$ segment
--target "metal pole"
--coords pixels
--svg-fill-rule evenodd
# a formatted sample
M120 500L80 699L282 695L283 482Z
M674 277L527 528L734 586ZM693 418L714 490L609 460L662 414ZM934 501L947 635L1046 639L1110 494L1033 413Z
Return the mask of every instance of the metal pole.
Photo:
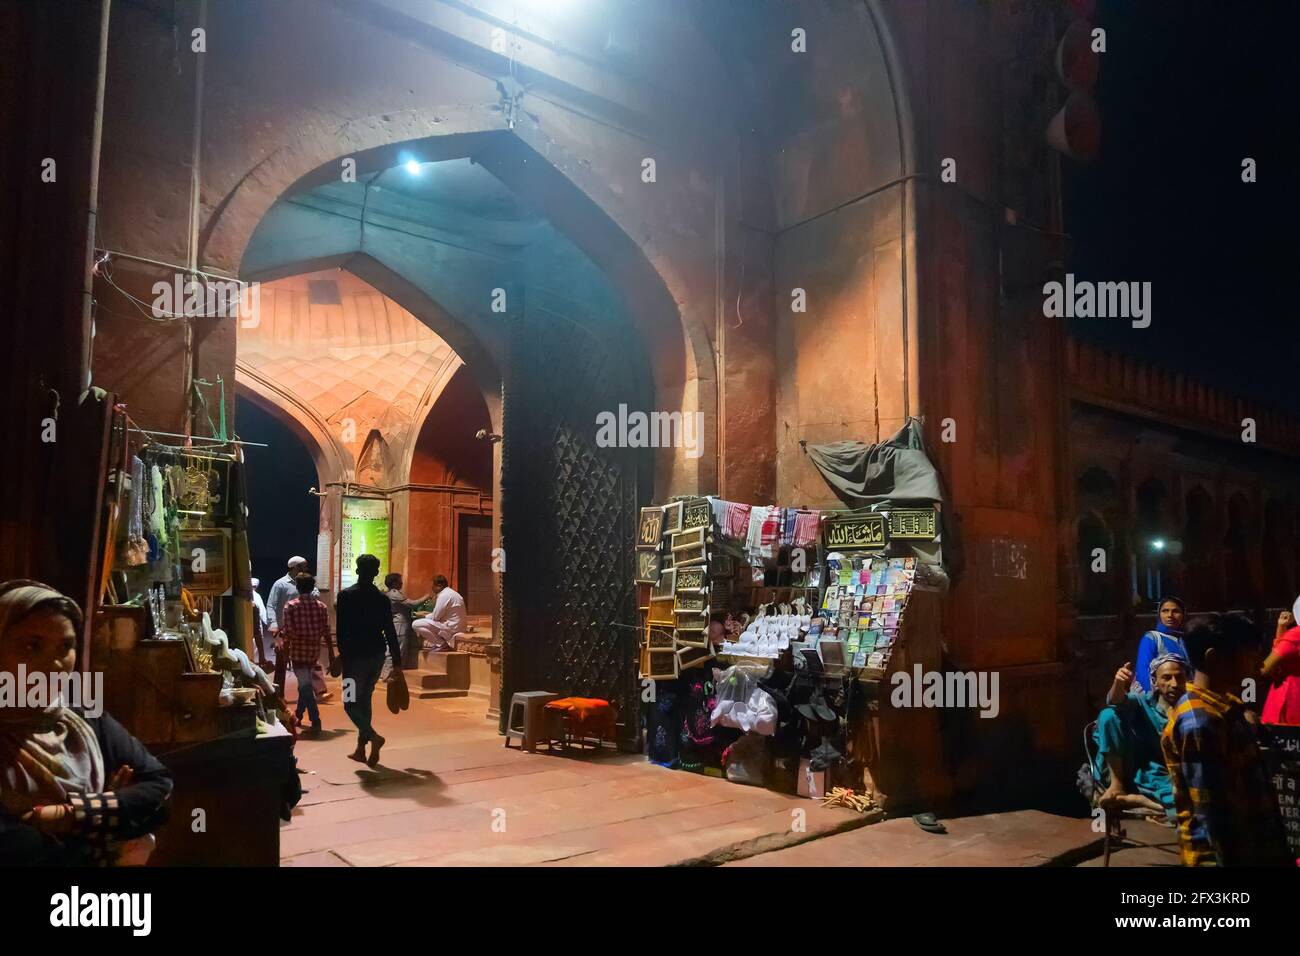
M194 116L191 147L191 185L187 264L191 278L197 270L198 240L200 213L200 160L202 129L202 104L206 39L207 0L200 0L198 26L204 36L204 52L196 53L194 100ZM194 405L193 384L196 359L194 348L193 323L189 317L184 317L184 373L185 411L183 429L187 442L193 429Z
M97 224L97 205L106 78L111 0L101 0L99 46L95 107L92 127L87 222L87 233L83 279L82 315L78 361L78 376L75 395L90 387L93 346L93 318L95 255Z

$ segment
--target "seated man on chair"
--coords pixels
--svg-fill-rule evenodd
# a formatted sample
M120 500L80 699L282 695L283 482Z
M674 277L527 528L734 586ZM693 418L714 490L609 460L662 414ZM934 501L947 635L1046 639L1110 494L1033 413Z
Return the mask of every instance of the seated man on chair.
M1161 748L1160 737L1174 708L1185 692L1189 667L1185 659L1175 654L1164 654L1151 661L1149 672L1152 691L1144 693L1127 693L1135 677L1130 663L1121 667L1107 696L1107 705L1098 717L1095 737L1101 766L1095 769L1106 788L1097 802L1104 809L1146 811L1172 817L1175 811L1173 789Z
M413 622L413 630L435 650L455 650L455 635L464 631L466 626L466 614L464 601L461 595L451 588L446 577L439 575L433 579L430 597L434 599L433 609L428 615Z

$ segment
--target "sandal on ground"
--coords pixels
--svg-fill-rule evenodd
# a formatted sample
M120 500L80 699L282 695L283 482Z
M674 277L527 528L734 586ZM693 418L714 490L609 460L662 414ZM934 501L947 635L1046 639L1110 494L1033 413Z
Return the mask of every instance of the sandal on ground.
M948 832L945 827L937 818L933 813L927 812L913 815L912 819L917 826L928 832L939 834L945 834Z

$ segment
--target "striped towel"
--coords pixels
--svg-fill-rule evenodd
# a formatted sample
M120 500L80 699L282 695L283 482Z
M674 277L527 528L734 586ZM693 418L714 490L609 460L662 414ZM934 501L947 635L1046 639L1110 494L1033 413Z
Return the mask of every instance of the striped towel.
M751 513L751 506L747 504L728 502L725 515L724 522L721 526L722 533L733 539L743 539L747 537Z
M817 537L821 516L818 510L800 511L796 515L793 537L793 545L797 547L809 547L815 544Z

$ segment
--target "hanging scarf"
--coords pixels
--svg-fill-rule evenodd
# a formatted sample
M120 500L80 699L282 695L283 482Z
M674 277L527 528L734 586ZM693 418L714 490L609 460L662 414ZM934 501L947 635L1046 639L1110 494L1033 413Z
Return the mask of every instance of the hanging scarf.
M815 544L820 524L820 511L797 511L795 523L793 543L796 547L807 548Z
M723 530L723 534L732 539L739 540L745 539L747 535L751 513L751 506L747 504L728 502L725 515L725 524Z
M97 738L88 724L74 712L61 706L32 711L0 710L0 805L13 816L25 813L35 805L66 802L71 794L102 792L105 785L104 762ZM14 626L42 602L64 595L35 581L12 587L0 594L0 643L9 640Z

